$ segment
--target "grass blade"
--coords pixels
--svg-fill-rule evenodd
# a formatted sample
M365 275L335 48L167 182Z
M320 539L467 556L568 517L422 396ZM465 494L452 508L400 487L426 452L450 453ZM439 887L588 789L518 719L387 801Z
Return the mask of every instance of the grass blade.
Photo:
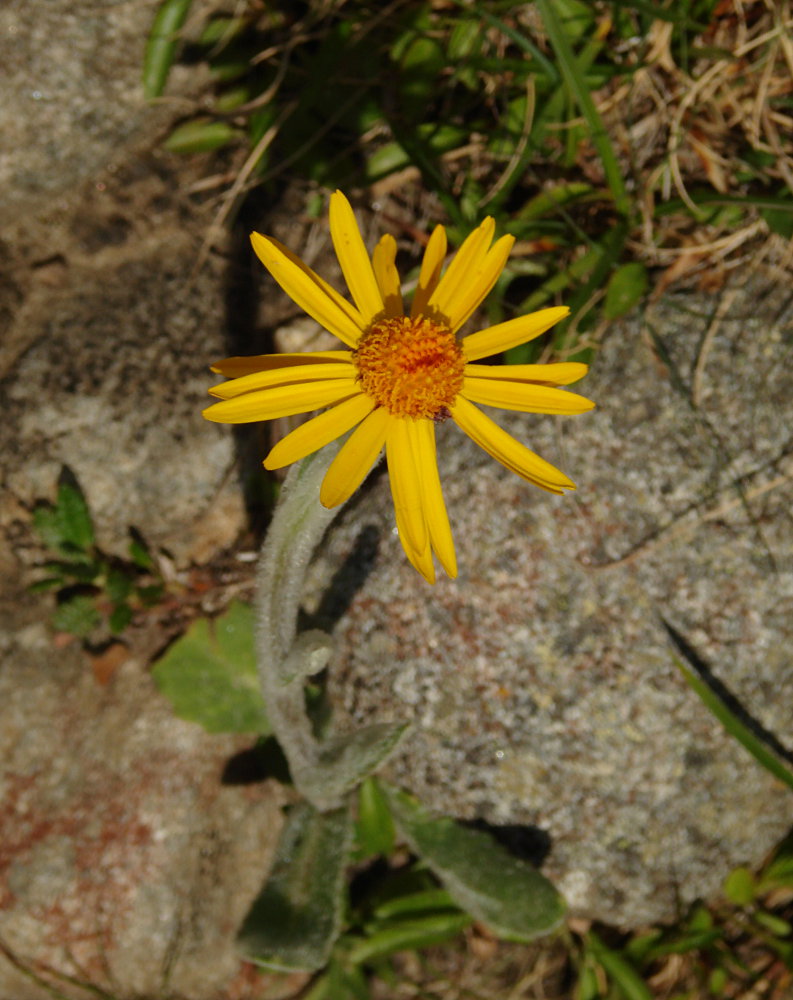
M600 155L606 177L617 211L624 216L630 215L630 202L612 144L598 112L552 0L537 0L537 4L552 46L559 61L562 76L586 119L592 134L592 139Z
M760 765L770 772L773 776L793 790L793 771L783 765L779 759L756 737L753 732L738 719L719 696L692 670L687 667L679 658L673 657L674 662L691 688L699 697L712 714L719 720L730 735L744 746Z

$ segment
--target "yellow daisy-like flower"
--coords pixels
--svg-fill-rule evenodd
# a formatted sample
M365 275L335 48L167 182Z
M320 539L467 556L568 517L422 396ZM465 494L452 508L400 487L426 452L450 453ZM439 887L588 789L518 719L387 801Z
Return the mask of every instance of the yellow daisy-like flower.
M433 551L450 578L457 575L455 550L436 463L435 423L450 418L492 457L529 482L556 494L575 488L572 480L506 433L474 404L532 413L576 414L595 406L584 397L558 388L581 379L588 366L578 363L485 366L474 362L538 337L570 312L566 307L549 308L458 338L458 332L492 289L507 260L514 238L506 235L493 243L495 220L488 218L468 236L442 275L447 246L445 229L437 225L427 244L410 313L405 313L395 262L397 243L391 235L383 236L369 257L349 202L338 190L330 200L330 233L354 303L350 303L277 240L253 232L251 239L256 255L287 294L313 318L342 341L349 350L228 358L211 369L232 379L209 391L221 400L204 411L206 419L227 423L253 422L328 408L281 439L263 462L270 471L291 464L352 430L325 474L319 501L328 509L345 502L359 486L385 446L399 538L411 563L430 584L435 580Z

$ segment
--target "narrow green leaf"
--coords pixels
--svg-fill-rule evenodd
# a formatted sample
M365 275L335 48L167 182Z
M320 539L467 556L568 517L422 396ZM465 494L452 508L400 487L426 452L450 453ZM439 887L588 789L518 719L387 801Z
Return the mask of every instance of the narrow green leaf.
M597 972L590 964L586 964L580 972L574 996L576 1000L600 1000L601 997Z
M780 761L733 713L724 702L695 672L691 670L677 657L673 657L674 662L691 688L700 698L712 714L719 720L730 735L743 745L756 761L780 781L793 790L793 772Z
M639 262L630 262L623 265L613 272L606 288L606 294L603 309L603 315L608 319L613 319L625 315L641 300L647 289L648 277L645 265Z
M164 148L171 152L185 154L211 151L223 147L233 140L239 133L232 125L225 121L214 121L201 118L183 123L174 129L163 144Z
M659 943L648 949L644 955L635 955L629 945L626 949L629 958L636 961L645 960L649 961L658 959L671 954L686 954L708 948L723 937L723 932L719 929L686 934L674 940Z
M559 80L559 74L555 66L532 41L516 29L495 15L492 11L488 9L488 5L476 3L471 7L467 0L454 0L458 5L464 8L467 12L472 11L479 17L488 22L509 38L535 61L538 67L542 68L552 83L556 84Z
M433 888L390 899L376 906L374 914L378 921L408 914L417 914L446 909L458 909L447 889Z
M402 922L373 932L350 952L350 960L357 964L368 962L401 951L427 947L444 942L454 937L471 924L471 917L465 913L456 912L434 915Z
M239 36L249 23L247 19L242 17L236 17L218 16L208 21L202 30L199 39L199 44L208 47L222 48L235 38Z
M234 602L223 615L211 622L205 618L196 620L181 638L177 640L155 664L152 673L159 690L171 701L174 711L178 716L198 723L210 732L249 732L267 735L269 729L259 684L254 648L254 615L250 606Z
M754 914L754 918L756 922L776 936L782 938L790 936L793 931L793 927L790 922L774 914L762 910Z
M748 868L741 866L731 871L725 880L723 889L725 895L730 901L739 906L747 906L754 901L756 893L756 882L753 874Z
M246 917L238 937L238 943L248 959L258 964L281 970L316 971L327 964L334 944L340 932L345 895L345 872L353 831L351 810L348 804L329 813L320 813L307 803L300 803L291 809L280 838L272 871L268 881Z
M559 64L565 81L588 123L592 139L599 153L605 174L617 211L624 216L629 217L631 205L613 147L590 93L589 88L573 52L555 0L535 0Z
M787 837L779 847L774 857L760 876L758 890L761 894L775 888L784 887L793 888L793 834Z
M722 995L728 984L729 980L729 976L726 970L722 967L718 967L711 972L708 981L708 989L711 994L718 997Z
M512 856L487 834L465 827L446 817L435 818L409 796L385 785L385 791L399 830L413 851L421 857L462 908L507 940L528 941L554 930L562 922L565 908L562 898L548 880L528 864Z
M587 199L598 196L599 192L589 184L581 182L570 182L543 190L526 202L516 215L516 219L525 222L540 218L545 215L557 212L559 208L583 199Z
M154 562L145 541L139 533L133 529L132 531L128 549L129 555L133 563L140 568L146 570L152 570L154 567Z
M61 588L65 585L62 577L49 577L35 582L28 587L29 592L34 593L39 593Z
M395 833L394 823L384 794L374 777L368 777L360 787L358 795L358 816L356 826L356 842L363 857L380 854L386 856L390 854L394 847Z
M590 932L587 936L587 943L593 956L611 978L626 1000L652 1000L652 995L649 988L629 962L616 952L606 947L594 932Z
M186 19L192 0L164 0L155 17L145 50L143 68L143 87L145 99L152 99L162 94L174 57L178 40L178 33Z

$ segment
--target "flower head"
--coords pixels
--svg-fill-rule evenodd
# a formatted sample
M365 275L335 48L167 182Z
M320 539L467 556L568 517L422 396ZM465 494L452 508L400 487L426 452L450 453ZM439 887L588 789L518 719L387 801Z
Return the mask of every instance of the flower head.
M514 238L507 235L493 242L495 222L489 217L467 237L443 274L447 245L445 229L438 225L428 239L410 312L405 313L395 261L397 245L392 235L383 236L369 257L347 198L338 190L330 200L330 232L353 302L349 302L278 241L253 232L251 239L256 255L287 294L311 316L346 345L347 350L228 358L211 369L231 379L209 391L221 400L203 411L208 420L232 423L252 422L328 408L285 436L271 451L263 463L268 470L287 466L351 431L329 468L319 494L324 507L342 504L360 485L385 445L398 532L409 561L430 582L435 582L433 552L451 578L457 575L455 551L439 478L435 448L435 423L450 418L490 455L524 479L555 494L576 488L568 477L506 433L475 404L533 413L576 414L595 405L581 396L558 388L581 379L588 366L578 363L485 366L475 362L538 337L570 312L566 307L549 308L458 338L457 332L491 291L507 260Z

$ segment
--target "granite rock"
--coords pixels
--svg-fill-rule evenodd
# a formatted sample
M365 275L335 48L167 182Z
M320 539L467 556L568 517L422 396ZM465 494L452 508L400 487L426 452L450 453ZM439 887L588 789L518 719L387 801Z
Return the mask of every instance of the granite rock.
M791 303L780 288L731 288L732 306L711 336L706 336L716 302L692 293L669 295L652 312L614 327L585 382L575 387L599 403L595 412L567 419L494 414L501 424L573 477L579 490L561 499L543 493L501 469L448 422L438 433L441 473L458 549L460 577L430 587L408 566L395 536L386 475L375 474L332 531L312 571L308 611L329 610L321 590L345 558L358 591L334 609L338 647L331 673L333 695L348 724L407 718L414 728L386 773L443 813L500 824L536 827L551 839L545 867L578 913L627 927L670 918L696 897L713 897L732 865L757 863L793 823L790 796L731 739L687 687L676 668L667 622L760 725L790 747L793 724L793 580L791 382L785 359L793 342Z
M140 663L130 656L105 687L97 684L77 643L56 651L44 623L46 610L30 600L24 614L4 603L0 608L3 666L0 676L0 752L3 762L0 796L0 996L15 1000L43 1000L55 994L77 1000L100 988L112 996L182 996L210 1000L259 996L267 978L239 958L234 935L265 877L281 824L282 793L274 783L224 784L221 779L231 757L251 744L246 737L208 735L197 725L176 719Z

